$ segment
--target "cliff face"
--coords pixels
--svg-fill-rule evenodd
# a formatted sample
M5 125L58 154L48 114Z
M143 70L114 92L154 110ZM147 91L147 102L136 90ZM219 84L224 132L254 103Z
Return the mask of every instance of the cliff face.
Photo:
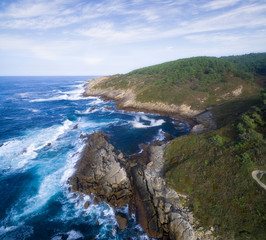
M108 143L108 136L104 132L100 132L89 135L86 146L84 150L81 158L76 165L77 170L70 180L70 184L72 185L72 191L84 193L88 195L92 193L95 195L97 201L105 201L113 207L119 208L128 203L132 196L131 184L126 172L125 168L121 165L120 160L122 163L124 159L122 153L118 154L112 145Z
M163 112L169 114L178 114L182 116L188 117L192 117L202 112L203 111L197 110L192 110L190 105L182 104L178 105L172 104L167 104L160 102L153 102L155 103L147 102L142 102L136 101L136 94L130 89L115 89L111 87L109 88L98 88L97 85L107 80L109 77L98 78L89 80L86 86L86 90L85 95L92 96L99 96L114 100L118 102L117 109L124 109L143 110L151 112Z
M81 159L77 162L75 174L69 179L72 186L72 191L75 191L87 194L93 193L97 201L105 201L114 208L120 208L129 202L131 206L133 200L136 211L137 220L141 225L148 236L153 238L174 239L185 239L189 240L198 239L207 239L199 236L194 227L192 214L181 206L179 202L181 196L171 189L167 189L166 184L162 177L162 172L164 164L163 155L166 143L158 142L149 146L141 155L136 155L126 159L121 152L117 152L114 148L108 141L108 136L103 132L99 132L88 136L87 144L83 152ZM121 217L117 215L117 220Z

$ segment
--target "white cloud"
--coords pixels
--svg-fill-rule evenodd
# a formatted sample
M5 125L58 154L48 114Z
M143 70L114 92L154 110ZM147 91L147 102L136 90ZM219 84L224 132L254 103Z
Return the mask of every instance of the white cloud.
M115 25L113 23L109 22L99 22L90 28L84 29L78 29L76 32L81 35L91 38L99 39L104 41L105 42L113 42L117 44L123 42L134 42L142 40L149 38L149 39L154 35L154 31L156 31L152 28L147 28L140 26L134 25L136 26L131 26L123 28L119 30L115 29Z
M250 0L245 1L235 0L215 0L209 1L187 0L131 0L99 0L95 1L87 0L13 0L11 4L6 0L7 5L1 5L0 12L0 63L5 63L8 56L15 56L27 59L34 59L36 66L38 61L47 63L52 62L73 64L73 68L80 69L82 65L85 69L114 69L119 72L119 68L130 69L141 66L141 64L152 64L181 57L206 53L218 55L222 52L235 52L232 46L240 52L257 50L266 51L262 43L265 38L266 16L266 1ZM207 50L206 43L210 46Z
M231 6L235 5L237 3L241 1L239 0L216 0L209 2L203 5L202 7L207 9L208 10L215 10Z

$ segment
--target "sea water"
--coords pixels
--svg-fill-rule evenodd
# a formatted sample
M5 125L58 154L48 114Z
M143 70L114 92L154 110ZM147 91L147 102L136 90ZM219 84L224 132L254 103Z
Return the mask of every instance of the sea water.
M97 97L83 97L84 85L91 76L78 77L0 77L0 239L33 239L40 240L44 239L59 240L88 239L149 239L137 223L134 214L129 217L128 206L120 210L127 214L130 222L124 232L120 231L114 215L114 210L105 203L93 204L93 196L81 196L73 197L73 193L68 191L69 187L67 180L75 170L75 164L78 160L85 144L80 135L102 130L111 136L110 141L117 149L121 149L127 156L141 151L141 144L147 144L158 139L162 141L165 132L176 136L188 134L189 128L187 122L175 120L157 115L122 111L116 110L114 102L104 101ZM85 210L84 204L87 200L92 204Z

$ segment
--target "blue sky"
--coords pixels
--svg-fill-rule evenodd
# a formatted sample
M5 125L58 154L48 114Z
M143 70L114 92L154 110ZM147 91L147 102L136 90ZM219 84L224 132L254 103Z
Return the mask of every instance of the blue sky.
M196 56L223 56L266 51L266 0L260 0L130 0L12 0L0 0L0 75L106 75L118 73L125 73L137 68L182 58Z

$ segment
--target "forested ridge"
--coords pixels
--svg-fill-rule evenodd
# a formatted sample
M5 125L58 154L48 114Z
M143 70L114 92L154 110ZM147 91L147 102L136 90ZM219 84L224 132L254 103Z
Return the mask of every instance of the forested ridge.
M222 58L212 57L196 57L177 60L135 70L125 74L121 74L112 76L107 80L96 86L100 88L129 89L135 92L137 101L142 102L162 102L168 104L180 104L184 103L192 106L192 108L199 109L227 101L231 98L230 92L234 91L239 86L243 86L243 96L258 95L257 87L261 87L261 82L258 75L266 75L266 53L257 53L238 56L220 57Z

